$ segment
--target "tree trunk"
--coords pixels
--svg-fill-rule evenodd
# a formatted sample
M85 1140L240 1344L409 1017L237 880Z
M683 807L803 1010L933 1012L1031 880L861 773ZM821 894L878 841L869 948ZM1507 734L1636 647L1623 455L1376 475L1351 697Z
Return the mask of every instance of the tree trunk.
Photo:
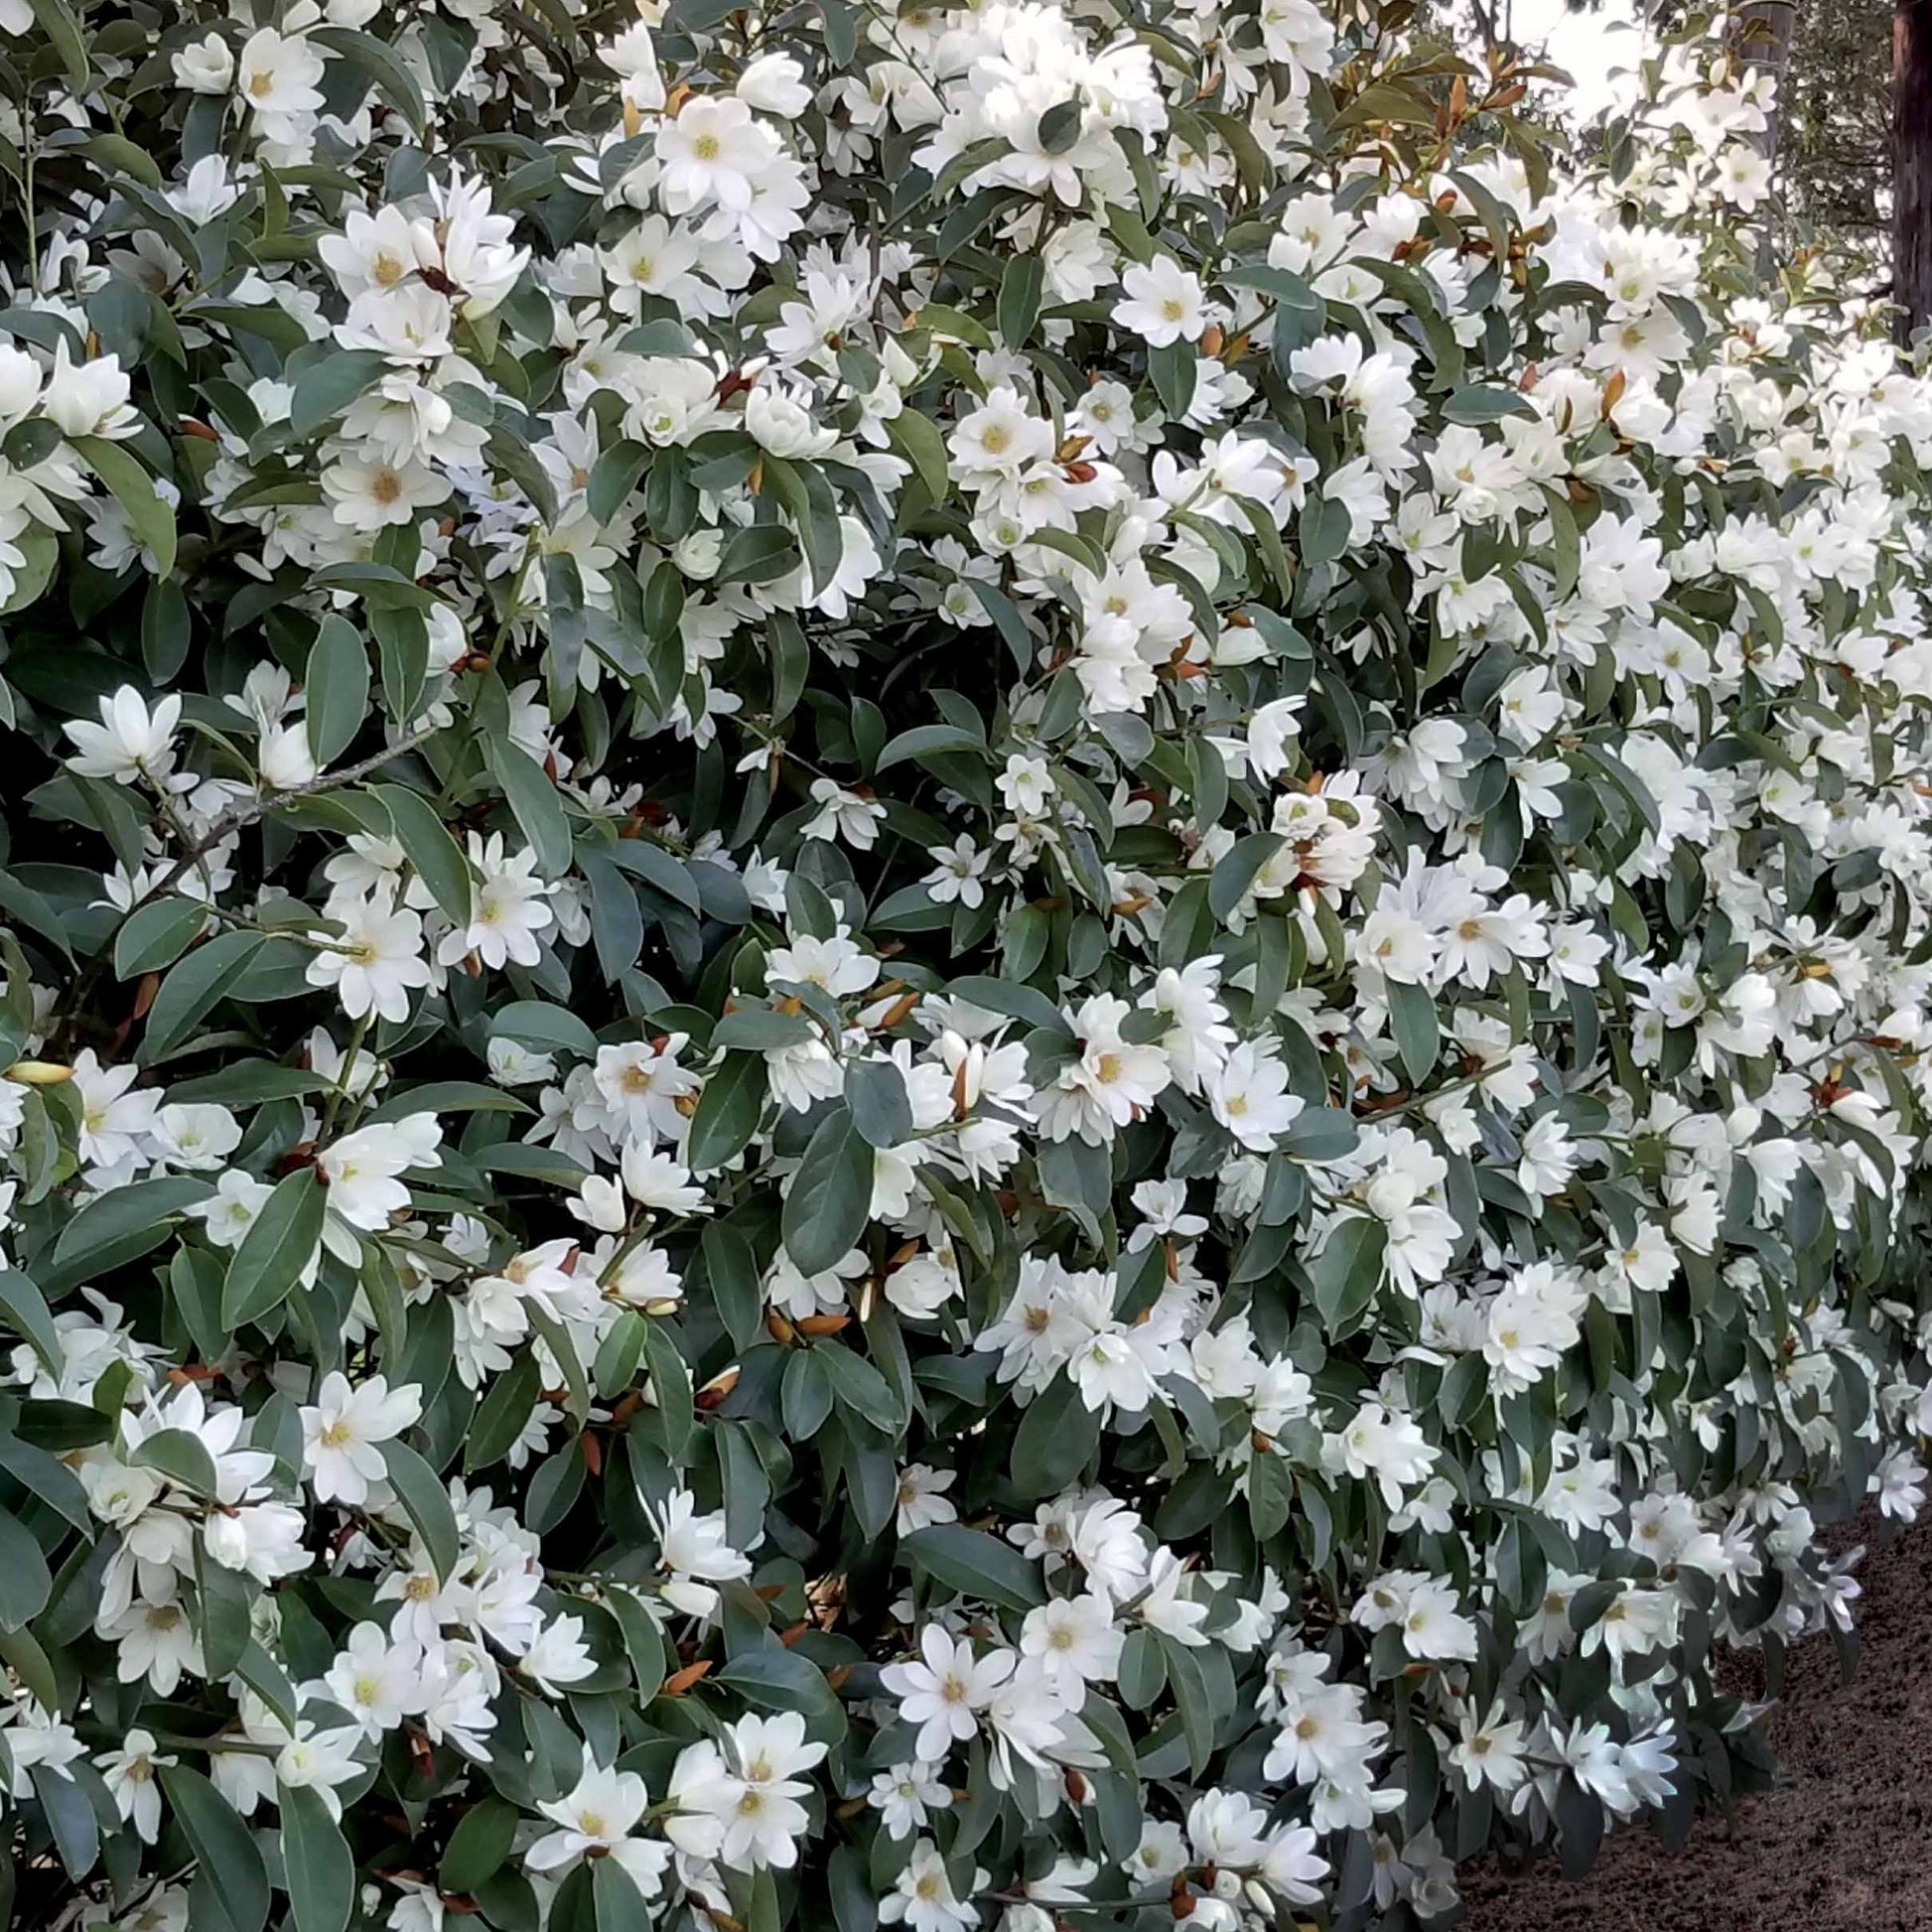
M1901 342L1932 318L1932 0L1895 0L1893 30L1893 299L1897 306L1897 331Z

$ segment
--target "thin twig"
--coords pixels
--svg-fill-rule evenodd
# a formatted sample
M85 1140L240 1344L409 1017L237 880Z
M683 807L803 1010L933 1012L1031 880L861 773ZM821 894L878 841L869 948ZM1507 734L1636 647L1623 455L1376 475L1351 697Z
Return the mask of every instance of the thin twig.
M200 839L150 892L150 897L170 890L201 857L231 835L292 800L349 784L405 755L445 728L437 722L425 723L387 749L353 764L320 774L315 779L257 794L219 813Z
M146 904L168 893L215 846L291 800L347 785L414 750L445 727L431 721L422 725L379 753L300 783L256 794L224 810L138 903ZM57 1039L68 1037L78 1019L87 996L109 957L124 918L104 939L82 969L64 1013Z

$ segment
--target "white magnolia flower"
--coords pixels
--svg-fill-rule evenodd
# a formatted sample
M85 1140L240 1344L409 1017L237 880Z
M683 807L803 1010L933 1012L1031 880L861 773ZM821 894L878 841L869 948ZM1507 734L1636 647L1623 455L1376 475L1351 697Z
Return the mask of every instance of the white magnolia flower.
M316 1405L301 1409L306 1468L318 1500L360 1504L367 1499L371 1485L386 1479L386 1464L379 1446L398 1437L422 1417L421 1391L411 1384L391 1391L383 1375L375 1375L353 1388L340 1370L324 1378Z
M100 724L74 720L63 728L77 750L68 762L77 774L126 784L163 782L172 770L175 756L174 737L181 715L181 698L172 695L159 700L151 711L132 687L123 686L110 697L99 700Z
M884 1687L898 1700L901 1721L918 1726L916 1751L921 1759L936 1763L945 1759L954 1744L971 1738L977 1729L978 1716L1013 1672L1019 1659L1013 1651L996 1649L980 1657L970 1639L952 1639L938 1625L927 1625L921 1635L918 1660L889 1665L881 1674Z
M362 897L331 900L330 915L342 928L342 937L316 953L306 970L310 985L335 990L348 1019L360 1021L373 1014L384 1020L401 1021L408 1016L410 990L429 985L432 971L424 955L422 918L412 909L396 906L391 890L384 888Z
M539 1804L538 1810L559 1829L536 1841L524 1855L524 1862L531 1870L547 1873L567 1870L587 1856L608 1857L622 1868L646 1903L656 1898L672 1855L669 1844L632 1835L650 1803L644 1781L637 1773L599 1768L587 1751L579 1782L565 1799Z

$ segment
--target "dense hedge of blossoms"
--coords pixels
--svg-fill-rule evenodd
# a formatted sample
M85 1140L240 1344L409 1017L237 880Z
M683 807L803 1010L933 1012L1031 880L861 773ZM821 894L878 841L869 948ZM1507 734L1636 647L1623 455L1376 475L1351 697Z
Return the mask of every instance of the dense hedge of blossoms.
M5 306L0 312L5 1255L0 1281L0 1789L14 1922L217 1932L675 1927L685 1931L1425 1924L1455 1909L1454 1862L1497 1839L1587 1860L1605 1826L1762 1776L1755 1713L1713 1681L1714 1647L1848 1629L1857 1583L1816 1532L1865 1496L1908 1518L1923 1498L1928 1333L1912 1204L1932 1040L1932 655L1922 595L1932 392L1806 268L1752 286L1766 88L1701 24L1662 61L1605 173L1553 172L1521 69L1407 38L1405 0L757 7L265 0L250 8L0 0Z

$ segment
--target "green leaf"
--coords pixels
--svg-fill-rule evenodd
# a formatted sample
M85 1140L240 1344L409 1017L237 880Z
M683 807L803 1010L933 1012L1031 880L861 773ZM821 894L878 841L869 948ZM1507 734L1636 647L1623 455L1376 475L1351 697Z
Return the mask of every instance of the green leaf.
M100 1820L88 1785L100 1790L97 1773L85 1762L69 1770L48 1763L34 1764L29 1777L63 1863L69 1877L78 1880L91 1870L99 1856Z
M402 785L381 784L370 787L370 792L387 810L396 835L411 865L449 918L458 926L468 926L473 916L474 883L468 861L431 803L421 794Z
M91 1514L85 1489L66 1465L38 1447L21 1439L10 1427L0 1426L0 1467L70 1523L91 1541L99 1527Z
M1582 763L1595 766L1609 777L1653 835L1659 832L1661 823L1657 801L1650 789L1626 763L1603 748L1600 743L1593 742L1587 748L1580 748L1573 756Z
M1058 1493L1077 1478L1100 1441L1099 1413L1088 1409L1071 1377L1062 1373L1029 1404L1016 1436L1010 1460L1010 1474L1017 1493L1026 1500ZM1159 1243L1151 1251L1159 1255Z
M254 1106L277 1099L302 1099L329 1091L332 1083L313 1070L284 1066L260 1059L245 1059L233 1062L213 1073L168 1085L169 1099L181 1102L210 1102L232 1107Z
M32 970L14 934L0 928L0 959L5 969L4 991L0 991L0 1035L9 1061L23 1050L27 1041L38 1029L32 982Z
M1495 259L1500 262L1508 257L1510 236L1519 224L1515 212L1497 197L1494 191L1465 170L1449 170L1448 179L1456 185L1475 209L1483 225Z
M443 1892L455 1894L473 1894L503 1865L509 1856L519 1816L515 1808L499 1798L485 1796L462 1817L445 1849L438 1873Z
M1316 1163L1333 1162L1344 1158L1355 1149L1360 1132L1353 1117L1342 1110L1324 1107L1311 1107L1304 1111L1281 1138L1279 1145L1284 1153L1298 1160Z
M544 521L553 525L558 520L559 510L554 487L534 452L509 418L499 416L489 432L485 447L490 462L517 484L537 507Z
M1000 588L976 576L968 576L963 581L967 589L982 606L1014 658L1016 665L1023 673L1031 668L1034 655L1034 643L1018 608Z
M1208 892L1209 908L1217 919L1224 920L1250 889L1261 871L1281 849L1284 842L1279 834L1265 832L1250 834L1238 840L1216 864L1209 879Z
M457 1521L445 1484L421 1454L397 1438L380 1445L388 1477L436 1571L440 1583L447 1583L461 1558L461 1547Z
M341 1828L319 1790L312 1786L277 1786L285 1884L297 1932L345 1932L355 1907L356 1866Z
M193 622L186 597L180 587L170 579L155 578L150 580L143 602L141 635L143 661L151 677L158 685L172 682L186 662L193 639Z
M1575 592L1581 564L1581 537L1574 509L1560 490L1546 483L1542 488L1543 499L1551 520L1554 582L1552 596L1557 604L1565 601Z
M1257 1450L1249 1460L1249 1516L1256 1538L1264 1542L1278 1534L1287 1525L1293 1504L1293 1481L1286 1462L1274 1453Z
M881 753L873 767L875 777L901 762L947 754L964 754L980 758L988 757L988 749L984 740L954 725L927 725L909 729L893 738Z
M1079 139L1083 117L1082 103L1077 99L1060 101L1039 116L1036 133L1041 150L1049 154L1060 154L1069 151Z
M201 933L209 916L206 904L186 897L170 897L148 900L133 909L115 936L114 968L117 979L128 980L173 964Z
M515 1040L534 1050L550 1052L560 1051L593 1060L600 1046L596 1035L585 1022L566 1009L541 1002L514 1002L489 1017L489 1034Z
M132 176L145 188L162 188L161 167L149 151L117 133L96 133L74 145L91 161L98 161L104 170Z
M487 1147L475 1156L475 1164L483 1173L515 1175L568 1189L578 1188L586 1176L586 1170L568 1157L547 1146L509 1142Z
M1346 552L1352 533L1352 517L1346 505L1311 488L1303 508L1299 526L1299 540L1304 563L1311 570L1333 562Z
M743 1349L752 1343L762 1326L764 1304L755 1252L743 1233L728 1221L713 1220L705 1226L700 1244L705 1273L719 1316L736 1347Z
M697 884L688 867L679 859L646 839L623 839L611 849L610 857L620 868L640 880L695 914L704 910Z
M66 933L62 918L44 897L3 869L0 869L0 908L54 945L67 958L72 960L71 944Z
M1163 407L1169 416L1178 419L1184 416L1192 403L1197 381L1197 350L1193 345L1183 340L1147 350L1148 373Z
M645 1322L644 1351L665 1448L674 1463L683 1464L696 1422L690 1372L665 1322L652 1319Z
M309 588L351 591L371 607L406 608L426 612L436 603L432 593L392 565L374 562L348 562L329 565L311 575Z
M1347 127L1379 122L1434 127L1436 120L1436 108L1420 87L1399 81L1373 81L1363 88L1346 107L1335 115L1329 124L1331 133Z
M1292 599L1294 592L1293 576L1281 535L1272 517L1264 507L1250 498L1243 496L1234 499L1249 524L1254 543L1276 591L1286 606Z
M597 1932L651 1932L658 1920L626 1869L614 1859L602 1859L593 1865L592 1886Z
M869 1223L875 1155L847 1108L840 1105L830 1111L815 1132L784 1200L781 1215L782 1241L794 1265L807 1277L831 1269L862 1241Z
M802 559L798 545L788 530L775 523L746 525L732 532L726 541L718 569L710 581L720 587L736 583L767 584L785 576L798 567Z
M945 502L948 491L948 458L942 433L929 417L908 407L887 422L886 429L895 448L912 467L917 478L935 503Z
M502 1457L522 1434L541 1392L541 1377L534 1351L526 1350L516 1357L509 1369L489 1381L465 1443L465 1471L486 1468Z
M653 1618L638 1599L626 1589L612 1589L605 1601L621 1629L626 1654L630 1661L640 1704L649 1703L663 1683L667 1673L665 1640Z
M256 1586L244 1574L228 1569L209 1556L205 1541L198 1538L193 1549L201 1642L207 1677L215 1682L235 1671L251 1639L250 1604Z
M827 55L834 69L842 69L850 66L856 56L859 10L843 0L816 0L821 20Z
M319 26L308 29L308 38L350 62L363 71L421 140L426 129L426 107L420 88L406 66L386 43L354 30L331 26Z
M567 1330L559 1319L546 1309L533 1303L526 1305L526 1312L531 1323L543 1340L565 1375L567 1387L565 1409L579 1430L589 1421L591 1402L589 1383L581 1360Z
M674 562L664 558L654 567L644 585L643 612L645 634L654 641L663 642L673 639L678 631L686 599L685 580Z
M58 1383L65 1373L65 1359L51 1311L38 1284L28 1275L15 1270L0 1270L0 1316L33 1347L51 1377Z
M1068 1209L1080 1220L1089 1240L1099 1245L1099 1223L1108 1211L1112 1187L1111 1160L1105 1147L1095 1147L1077 1135L1040 1145L1036 1154L1036 1170L1042 1195L1049 1205Z
M221 1298L221 1320L231 1332L279 1308L317 1257L326 1216L328 1189L314 1170L303 1167L280 1180L233 1254L226 1271Z
M920 1572L948 1589L1020 1612L1043 1602L1045 1593L1034 1564L1001 1539L956 1523L920 1529L900 1539L899 1552Z
M609 523L619 514L645 470L652 463L653 451L647 446L625 439L601 453L592 471L587 488L587 501L593 518L601 524Z
M177 531L174 509L162 498L145 469L124 445L96 436L69 437L69 444L119 501L141 547L153 555L159 577L169 577L176 559Z
M1002 281L997 302L997 318L1001 335L1009 348L1017 350L1024 346L1037 320L1043 287L1044 269L1040 257L1033 254L1016 254L1009 259ZM1078 107L1073 103L1077 131Z
M764 456L761 469L764 485L784 509L798 535L807 559L807 574L814 594L831 584L842 562L845 541L839 520L838 502L820 470L811 465Z
M937 303L925 303L911 318L911 327L927 330L938 336L950 338L976 348L990 350L995 346L992 336L980 322L959 310Z
M1180 1716L1190 1771L1197 1779L1204 1770L1214 1750L1215 1725L1213 1709L1202 1667L1193 1650L1162 1633L1161 1642L1169 1683Z
M1536 420L1538 411L1526 398L1513 389L1492 385L1470 385L1456 389L1444 404L1444 415L1449 422L1466 425L1479 425L1497 422L1508 416Z
M188 1176L163 1176L136 1181L96 1197L81 1208L65 1227L55 1245L51 1268L36 1262L45 1285L57 1294L150 1251L168 1238L172 1217L206 1197L211 1189L205 1179Z
M831 1381L817 1350L800 1348L786 1357L781 1386L780 1414L786 1439L801 1443L812 1440L830 1417L835 1400Z
M759 1709L777 1712L796 1711L813 1717L835 1709L837 1702L820 1667L805 1656L772 1641L759 1648L744 1651L733 1657L713 1680L738 1692L750 1704Z
M1061 1035L1070 1042L1072 1037L1066 1017L1054 1003L1033 986L983 975L966 975L949 982L944 990L948 996L1024 1022L1031 1028Z
M1123 1646L1117 1681L1122 1700L1130 1710L1145 1711L1152 1707L1167 1684L1166 1660L1156 1631L1143 1625L1130 1631Z
M844 1088L846 1103L859 1134L873 1149L888 1150L909 1142L915 1129L910 1100L900 1068L889 1059L854 1060L846 1069Z
M693 1115L685 1159L692 1172L702 1173L728 1165L744 1151L757 1131L766 1095L766 1071L762 1053L748 1051L729 1051L721 1065L708 1074Z
M164 1793L209 1882L209 1889L232 1932L262 1932L269 1912L270 1890L262 1859L246 1826L207 1777L180 1763L160 1768L159 1774Z
M1341 1220L1330 1233L1320 1255L1308 1265L1315 1306L1325 1327L1331 1334L1346 1329L1368 1306L1380 1285L1388 1231L1384 1221L1358 1214Z
M217 1496L218 1480L213 1458L200 1438L182 1429L164 1429L147 1437L126 1455L130 1466L152 1468L170 1481L207 1501Z
M875 1932L879 1922L876 1898L862 1868L859 1856L850 1844L841 1844L832 1851L828 1865L828 1878L836 1932Z
M398 1088L366 1117L369 1122L397 1121L419 1113L503 1112L531 1115L534 1111L527 1102L499 1088L473 1081L443 1080Z
M34 16L58 54L70 90L77 96L84 94L90 83L90 70L85 39L73 13L64 0L30 0Z
M606 852L588 848L580 853L579 865L592 890L591 919L598 963L607 982L616 983L636 961L643 942L643 920L634 889Z
M24 568L14 571L12 592L0 606L0 617L11 617L39 602L61 561L61 548L52 530L30 523L12 540L25 559ZM10 688L6 707L10 715L15 711Z
M896 1436L905 1423L905 1411L892 1383L869 1361L834 1340L813 1349L822 1364L837 1404L884 1433Z
M426 619L421 611L372 603L367 616L377 646L384 708L395 724L404 725L414 718L426 685L429 655L429 635Z
M265 942L261 933L237 930L218 933L181 959L167 974L148 1012L139 1057L144 1065L151 1065L187 1039L196 1027L243 975Z
M236 1673L290 1731L295 1730L300 1701L286 1675L267 1654L259 1642L252 1639L245 1645L236 1667Z
M591 1379L601 1400L608 1402L615 1400L632 1385L636 1378L647 1340L647 1323L645 1317L633 1310L626 1309L621 1311L599 1344L591 1372Z
M1121 201L1110 201L1105 207L1104 218L1112 238L1130 260L1144 265L1152 261L1158 251L1153 236L1141 214ZM1136 169L1137 190L1143 207L1151 216L1159 200L1159 188L1147 156L1136 145L1142 167ZM1144 177L1141 168L1148 169Z
M0 1508L0 1630L18 1631L44 1608L52 1591L53 1580L45 1557L34 1534L10 1512Z
M60 1684L45 1650L29 1628L14 1631L0 1630L0 1658L45 1710L52 1712L63 1708ZM91 1609L84 1623L92 1622Z
M289 426L293 435L306 441L341 415L389 370L388 360L379 351L364 349L345 350L333 348L303 370L294 384L289 413Z
M1385 997L1389 1006L1391 1027L1400 1059L1411 1086L1420 1086L1435 1069L1440 1050L1441 1036L1434 999L1425 987L1391 980L1385 982Z
M15 1425L22 1439L58 1456L107 1442L114 1435L114 1425L107 1415L95 1407L59 1399L22 1401Z
M367 648L351 624L338 615L323 618L305 669L306 729L311 753L319 768L327 766L348 747L368 713L371 677Z
M817 1036L815 1028L803 1013L788 1013L748 1001L721 1017L712 1031L711 1046L761 1053L806 1043Z
M536 856L537 871L544 879L561 879L572 868L573 852L570 823L555 785L537 762L505 737L492 737L487 743L487 760L519 826Z

